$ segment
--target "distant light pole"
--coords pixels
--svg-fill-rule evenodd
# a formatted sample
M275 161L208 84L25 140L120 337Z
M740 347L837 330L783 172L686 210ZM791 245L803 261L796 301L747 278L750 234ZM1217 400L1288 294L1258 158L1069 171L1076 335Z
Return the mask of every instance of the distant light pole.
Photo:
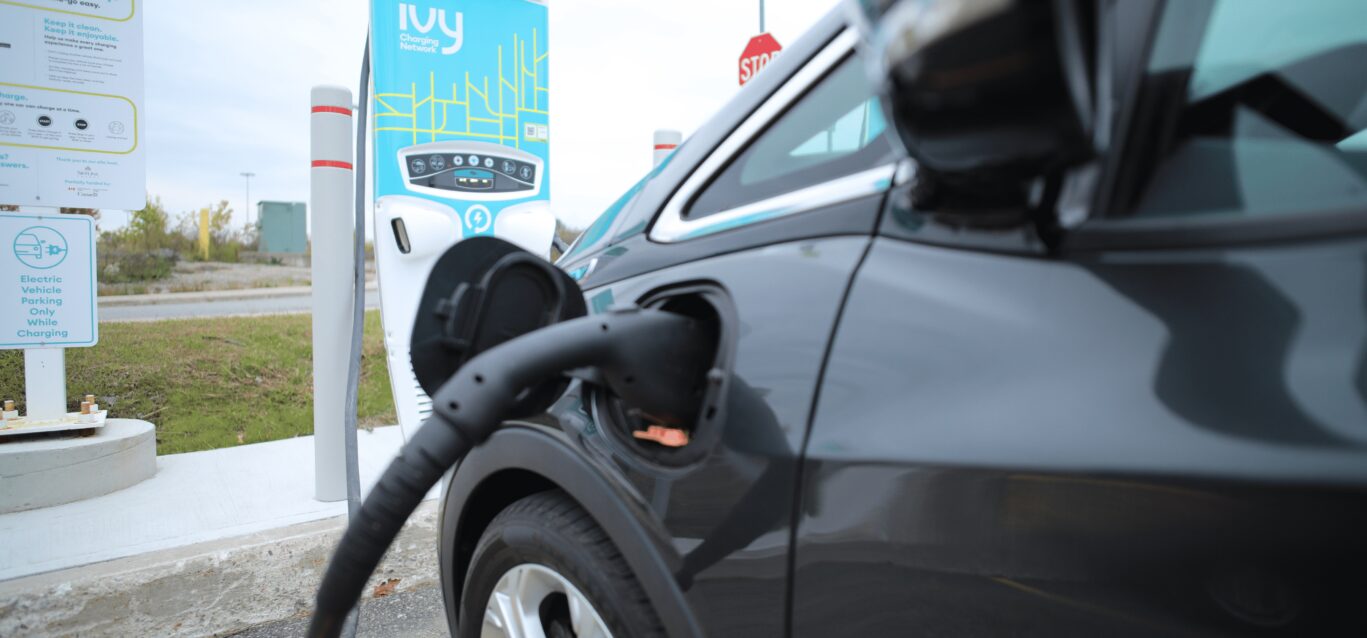
M244 213L245 213L248 226L251 222L250 205L250 179L257 175L253 172L241 172L240 175L245 178L246 184L246 200Z

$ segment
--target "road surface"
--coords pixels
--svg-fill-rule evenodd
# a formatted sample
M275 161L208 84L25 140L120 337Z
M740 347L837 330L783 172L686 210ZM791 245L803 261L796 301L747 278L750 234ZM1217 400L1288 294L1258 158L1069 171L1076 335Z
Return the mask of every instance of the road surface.
M361 620L357 633L358 638L450 638L439 588L422 590L395 594L382 598L365 600L362 604ZM309 619L293 619L259 626L231 636L234 638L294 638L306 634Z
M182 318L293 313L306 313L311 311L311 296L307 294L289 296L215 300L207 300L139 305L113 305L99 307L100 322L137 321ZM378 308L379 295L373 288L366 293L366 308Z

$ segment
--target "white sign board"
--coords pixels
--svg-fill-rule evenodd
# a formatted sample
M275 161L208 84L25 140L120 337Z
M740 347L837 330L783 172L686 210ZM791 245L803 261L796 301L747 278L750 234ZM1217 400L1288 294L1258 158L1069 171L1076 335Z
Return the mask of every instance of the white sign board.
M32 206L96 208L135 210L146 206L142 111L143 97L143 53L141 3L137 0L0 0L0 203Z
M92 218L82 215L39 215L0 213L0 349L86 347L95 345L98 340L98 324L96 319L95 230Z

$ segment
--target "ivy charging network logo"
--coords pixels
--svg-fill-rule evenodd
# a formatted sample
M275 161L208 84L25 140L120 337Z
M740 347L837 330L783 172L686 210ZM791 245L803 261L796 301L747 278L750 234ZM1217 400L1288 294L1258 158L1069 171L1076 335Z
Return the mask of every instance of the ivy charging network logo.
M399 3L399 25L401 33L399 40L400 50L424 53L437 53L439 49L442 55L452 55L459 51L463 44L463 13L454 11L454 28L448 22L448 15L445 9L427 8L425 18L420 17L421 10L415 4ZM451 44L445 46L439 38L426 36L438 27L443 34L455 39ZM410 35L409 30L414 30L420 35Z

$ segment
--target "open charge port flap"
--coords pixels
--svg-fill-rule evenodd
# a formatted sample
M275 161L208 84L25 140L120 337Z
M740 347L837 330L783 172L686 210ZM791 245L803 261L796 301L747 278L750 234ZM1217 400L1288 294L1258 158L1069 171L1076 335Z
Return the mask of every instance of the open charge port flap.
M702 460L719 439L724 419L722 412L734 355L734 328L736 324L734 307L724 291L714 284L697 283L671 288L647 295L639 304L644 307L678 313L697 320L706 342L715 344L711 353L703 353L704 359L697 362L661 362L661 365L694 365L698 369L693 386L671 390L687 393L699 402L698 418L695 423L665 423L635 408L623 399L608 392L603 393L600 413L606 430L630 454L660 465L683 466Z

